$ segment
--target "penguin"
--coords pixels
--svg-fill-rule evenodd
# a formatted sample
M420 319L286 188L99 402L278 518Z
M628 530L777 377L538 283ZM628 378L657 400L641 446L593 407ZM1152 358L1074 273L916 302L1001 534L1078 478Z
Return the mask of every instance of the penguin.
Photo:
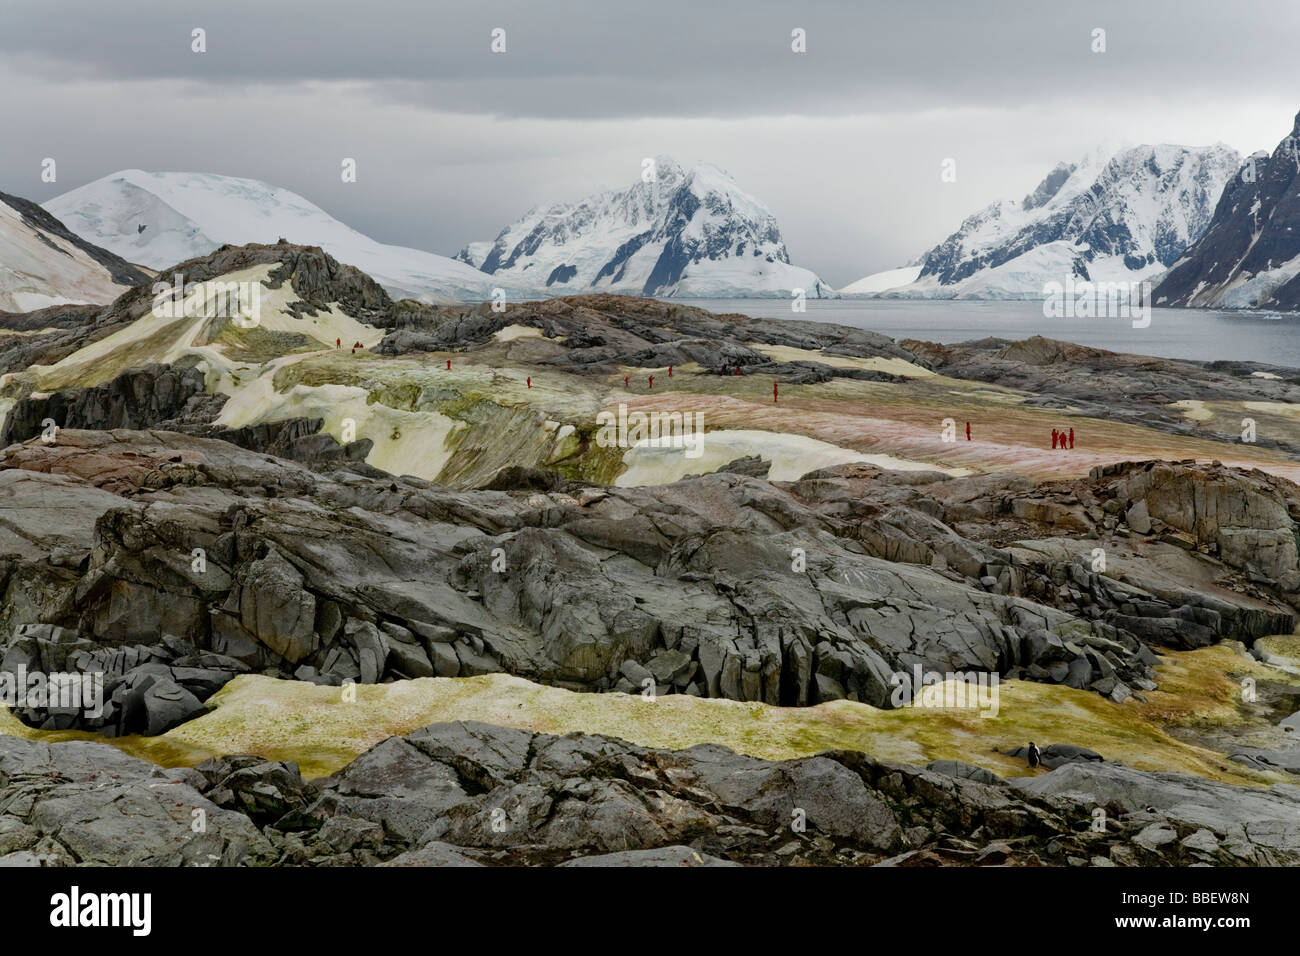
M1040 762L1040 752L1036 745L1031 741L1028 748L1027 759L1029 766L1032 768L1039 766Z

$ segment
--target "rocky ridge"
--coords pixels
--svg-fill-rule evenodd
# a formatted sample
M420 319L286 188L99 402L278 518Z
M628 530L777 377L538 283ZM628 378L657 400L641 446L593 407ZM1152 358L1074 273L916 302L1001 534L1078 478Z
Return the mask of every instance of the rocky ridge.
M1291 631L1296 591L1293 512L1300 515L1300 489L1280 479L1193 464L1141 463L1119 466L1078 482L1036 487L1014 476L960 479L847 465L781 484L723 472L662 487L614 489L564 485L557 491L453 491L413 478L377 478L321 465L314 469L205 437L121 430L61 432L52 445L37 439L8 448L0 465L5 642L1 670L104 670L112 703L100 717L36 709L19 713L35 725L97 727L111 734L169 727L201 711L202 701L236 674L252 671L326 683L506 672L572 689L633 691L650 679L658 690L798 706L842 697L890 707L896 672L985 672L1089 688L1118 700L1152 686L1153 651ZM1095 545L1122 571L1093 569Z
M1293 865L1300 861L1300 798L1294 785L1252 791L1174 774L1148 773L1077 754L1047 774L1010 781L953 760L923 768L881 763L863 754L843 751L781 762L762 761L710 744L679 751L637 747L613 738L579 734L560 737L477 723L442 723L383 741L330 778L304 782L295 765L242 754L211 760L195 768L166 770L95 743L44 744L0 737L0 865L381 865L401 867L506 865L637 866L832 865L935 866L949 865ZM200 810L206 823L201 833L190 825Z
M1296 268L1300 247L1297 225L1300 220L1300 113L1292 129L1271 154L1262 151L1250 157L1227 183L1207 230L1169 270L1152 294L1158 306L1206 308L1255 308L1293 311L1300 307L1300 268Z

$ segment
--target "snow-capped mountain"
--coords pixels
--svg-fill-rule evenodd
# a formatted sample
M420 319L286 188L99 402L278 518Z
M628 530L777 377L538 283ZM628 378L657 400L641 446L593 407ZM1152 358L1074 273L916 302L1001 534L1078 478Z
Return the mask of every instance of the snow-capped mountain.
M1068 277L1098 281L1140 281L1162 273L1206 230L1225 184L1240 165L1237 152L1222 144L1201 148L1166 145L1145 145L1123 150L1106 160L1093 154L1076 164L1059 164L1022 201L998 201L967 218L958 230L923 256L917 279L882 290L874 289L889 277L870 276L847 288L889 297L995 299L1039 298L1046 282L1063 282Z
M255 180L200 173L122 170L48 201L44 207L68 223L76 231L131 261L156 269L166 269L188 259L209 254L223 244L274 243L280 238L300 244L318 245L341 262L355 266L375 278L395 298L407 297L431 302L478 301L490 298L492 287L501 285L461 262L421 250L383 244L351 228L294 192Z
M705 163L686 171L666 155L655 159L653 182L639 181L627 189L603 192L580 201L534 209L503 230L494 241L468 244L456 257L492 276L522 283L551 295L601 291L653 296L790 296L798 288L810 297L832 296L835 291L809 270L792 265L774 216L762 202L742 190L725 171Z
M131 285L148 280L148 276L110 252L87 242L35 203L0 192L0 311L25 312L57 305L110 303Z
M1300 115L1296 116L1293 128L1270 155L1262 151L1250 156L1228 183L1208 229L1171 269L1152 293L1155 305L1192 307L1300 310Z

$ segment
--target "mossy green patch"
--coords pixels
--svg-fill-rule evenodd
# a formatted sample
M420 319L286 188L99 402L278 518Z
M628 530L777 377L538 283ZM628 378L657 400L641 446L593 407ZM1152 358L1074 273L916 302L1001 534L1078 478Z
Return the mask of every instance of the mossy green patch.
M599 429L594 423L584 423L565 441L565 455L555 460L548 466L571 480L593 484L611 486L627 468L624 458L625 449L613 445L603 446L597 443L595 435Z
M1218 752L1169 733L1199 718L1220 726L1247 720L1232 693L1239 672L1276 678L1278 673L1225 647L1169 654L1159 670L1163 687L1143 702L1114 703L1092 692L1022 681L1001 682L996 713L911 707L886 711L846 700L800 709L672 694L650 702L637 695L576 693L501 674L455 679L433 678L355 687L355 700L346 699L343 689L249 675L238 677L210 700L211 712L156 738L128 737L104 741L167 766L190 765L215 754L252 752L273 759L295 760L311 778L331 773L383 739L441 721L472 720L557 734L579 731L613 736L646 746L676 748L711 742L766 759L784 759L837 749L858 750L886 760L920 765L936 759L960 759L1009 777L1030 773L1024 762L998 753L1027 743L1071 742L1141 769L1178 771L1236 784L1263 785L1284 780L1284 776L1254 772ZM33 739L101 739L92 734L31 731L7 713L0 714L0 732Z
M258 327L244 329L238 327L226 319L218 319L210 337L206 341L195 344L212 344L220 347L222 352L232 361L261 364L289 354L315 351L323 348L324 344L312 337L299 333L265 329Z

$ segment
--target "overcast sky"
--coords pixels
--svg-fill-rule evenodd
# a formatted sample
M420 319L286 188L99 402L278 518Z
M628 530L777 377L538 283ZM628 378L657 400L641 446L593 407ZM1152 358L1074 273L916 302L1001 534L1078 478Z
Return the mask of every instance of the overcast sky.
M1156 141L1202 146L1219 140L1244 153L1275 147L1300 109L1300 75L1294 60L1300 5L1294 0L1138 0L1075 2L1060 0L827 0L780 3L769 0L515 0L219 0L0 0L0 190L41 201L122 168L201 171L261 179L296 191L354 227L381 240L452 255L468 241L489 239L534 204L570 200L636 180L643 157L667 153L686 166L702 160L722 167L775 212L793 260L838 286L912 258L954 230L964 216L998 198L1022 198L1054 164L1094 150ZM58 160L58 184L39 181L44 156ZM341 158L357 158L358 182L340 182ZM207 30L207 53L190 52L194 27ZM506 29L506 53L491 53L491 30ZM794 28L806 30L807 53L790 51ZM956 159L957 182L941 181L941 163ZM1092 53L1094 28L1106 30L1106 53Z

